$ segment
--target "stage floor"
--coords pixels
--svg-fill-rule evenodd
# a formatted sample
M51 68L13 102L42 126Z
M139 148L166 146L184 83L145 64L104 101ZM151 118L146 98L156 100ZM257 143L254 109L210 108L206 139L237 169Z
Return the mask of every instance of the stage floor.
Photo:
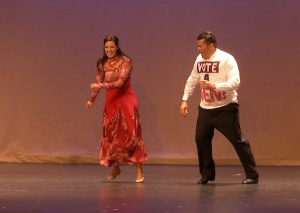
M145 183L134 183L136 175L135 166L121 165L122 174L112 181L105 180L111 169L95 165L43 164L28 164L0 163L0 212L14 213L18 212L27 213L47 212L52 213L100 213L104 212L111 213L214 213L300 213L300 167L257 167L261 177L258 185L246 185L240 184L245 178L242 166L217 166L217 173L216 180L205 185L198 185L196 181L200 178L197 166L146 165L144 165Z

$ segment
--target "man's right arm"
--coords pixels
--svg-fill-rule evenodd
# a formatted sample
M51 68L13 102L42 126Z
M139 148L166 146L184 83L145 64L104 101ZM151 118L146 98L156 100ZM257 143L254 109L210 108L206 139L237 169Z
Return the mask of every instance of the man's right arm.
M181 104L180 109L180 114L185 117L188 112L188 104L187 102L189 97L192 95L195 88L199 83L200 77L199 73L197 71L197 59L196 62L195 61L194 66L192 71L186 83L184 90L184 95L183 95Z
M186 117L186 116L188 112L188 106L187 101L183 100L182 100L180 108L180 114L185 117Z

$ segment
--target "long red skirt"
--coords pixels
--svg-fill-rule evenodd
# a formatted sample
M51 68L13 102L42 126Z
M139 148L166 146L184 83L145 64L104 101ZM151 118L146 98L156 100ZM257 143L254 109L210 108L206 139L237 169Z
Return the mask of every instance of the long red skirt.
M138 162L143 162L147 161L147 149L144 144L143 140L138 108L138 102L130 83L130 78L120 89L107 89L106 98L103 111L103 135L102 139L99 159L101 165L109 167L114 164L121 163L132 164Z

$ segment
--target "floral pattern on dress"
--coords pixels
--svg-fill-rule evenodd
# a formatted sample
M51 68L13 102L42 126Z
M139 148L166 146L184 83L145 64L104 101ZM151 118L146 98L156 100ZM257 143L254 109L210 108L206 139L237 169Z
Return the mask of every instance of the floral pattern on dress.
M106 99L104 104L102 124L103 126L103 133L99 158L101 165L109 167L115 163L121 163L132 164L136 162L143 162L147 161L147 149L144 144L142 136L142 133L138 108L138 104L135 93L131 87L131 74L132 68L130 59L124 56L119 59L117 63L111 66L106 63L103 68L101 65L98 67L99 71L96 77L96 83L100 85L101 89L106 87ZM94 89L91 96L90 101L94 102L100 90ZM103 83L105 79L107 83Z

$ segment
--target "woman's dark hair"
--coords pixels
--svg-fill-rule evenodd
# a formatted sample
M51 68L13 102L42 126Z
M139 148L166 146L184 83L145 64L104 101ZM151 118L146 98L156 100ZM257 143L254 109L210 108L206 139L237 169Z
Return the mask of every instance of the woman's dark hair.
M210 45L212 43L215 48L217 48L217 45L216 38L212 32L208 31L204 32L199 35L198 34L197 40L198 40L204 39L206 45Z
M117 37L113 35L110 35L106 36L103 42L104 42L103 45L104 43L103 51L103 55L97 62L97 69L99 65L102 64L102 67L106 61L107 63L108 58L105 52L105 43L109 41L115 42L113 43L115 44L117 48L116 53L117 56L125 56L129 58L130 59L121 49L119 46L119 41L118 37Z

